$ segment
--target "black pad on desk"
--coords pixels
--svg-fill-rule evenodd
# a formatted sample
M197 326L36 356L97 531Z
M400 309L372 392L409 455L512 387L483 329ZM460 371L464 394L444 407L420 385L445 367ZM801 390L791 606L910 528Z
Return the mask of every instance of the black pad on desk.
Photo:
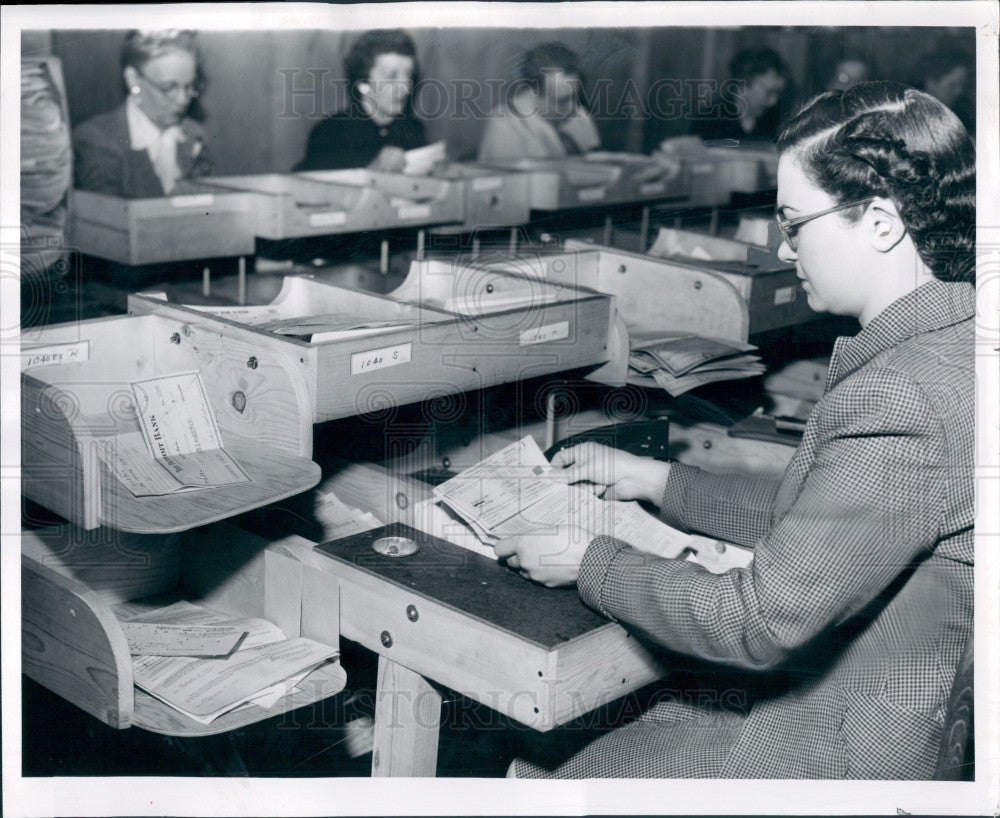
M549 649L608 624L608 620L586 607L574 588L550 589L530 581L495 561L402 524L394 524L315 546L316 550L354 566L376 577ZM420 551L407 557L388 557L371 548L374 541L385 536L411 538L420 545Z

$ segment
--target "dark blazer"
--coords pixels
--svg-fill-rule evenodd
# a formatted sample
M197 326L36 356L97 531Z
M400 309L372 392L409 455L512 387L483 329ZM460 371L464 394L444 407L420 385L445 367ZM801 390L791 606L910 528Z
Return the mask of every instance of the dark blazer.
M355 104L348 109L333 115L314 126L309 137L305 156L293 170L301 171L366 167L386 145L408 150L424 146L426 142L423 124L409 111L382 128L370 119L359 105Z
M810 417L802 441L780 481L709 473L674 463L663 495L662 516L671 525L754 547L752 566L716 576L690 562L653 557L610 537L596 537L585 553L577 585L583 601L668 649L697 657L730 674L726 696L703 690L657 704L642 717L592 743L553 773L567 778L597 776L928 779L933 775L950 688L973 623L974 419L974 288L969 284L931 282L893 303L855 336L837 340L824 396ZM522 763L517 775L553 774Z
M75 188L130 198L145 198L162 197L166 194L145 150L131 150L125 105L123 104L109 112L93 117L76 128L73 133ZM182 180L201 177L211 174L211 164L206 150L204 133L198 122L185 118L180 124L186 140L178 144L178 163Z

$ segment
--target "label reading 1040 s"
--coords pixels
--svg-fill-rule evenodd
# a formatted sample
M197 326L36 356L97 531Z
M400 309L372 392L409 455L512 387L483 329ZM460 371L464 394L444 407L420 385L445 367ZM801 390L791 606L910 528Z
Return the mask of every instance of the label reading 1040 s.
M410 362L412 353L412 342L363 352L354 353L351 357L351 375L363 374L372 371Z
M522 331L519 337L519 346L533 345L553 341L565 339L569 336L569 321L560 322L531 329Z

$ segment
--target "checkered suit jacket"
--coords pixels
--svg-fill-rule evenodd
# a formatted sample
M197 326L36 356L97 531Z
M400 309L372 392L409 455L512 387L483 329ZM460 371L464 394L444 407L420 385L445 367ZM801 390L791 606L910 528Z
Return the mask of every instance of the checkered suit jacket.
M796 778L929 778L933 772L950 685L973 622L974 288L934 280L891 305L854 337L837 340L824 396L812 414L799 447L780 482L709 474L675 463L664 491L661 514L669 524L755 547L752 566L716 576L689 562L652 557L610 537L595 538L585 554L577 587L585 602L668 649L729 666L729 700L716 694L670 699L654 706L639 719L595 741L555 771L522 764L517 775Z

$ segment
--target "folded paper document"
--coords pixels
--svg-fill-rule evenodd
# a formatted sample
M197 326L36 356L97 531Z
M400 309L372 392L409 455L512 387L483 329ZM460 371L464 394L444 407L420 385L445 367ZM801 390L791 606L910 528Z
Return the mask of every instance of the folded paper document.
M757 348L751 344L680 333L657 336L632 335L629 361L629 382L645 386L659 386L672 395L677 396L699 386L719 381L747 378L764 373L767 369L758 356L749 353Z
M164 495L176 492L252 481L249 476L223 447L220 431L199 373L196 371L138 381L131 384L131 405L119 412L117 433L91 439L97 454L121 483L137 496Z
M153 646L157 654L133 656L133 676L136 686L185 715L203 724L208 724L225 713L250 704L268 707L292 690L308 673L337 656L336 648L303 638L286 639L280 629L265 620L255 619L235 620L187 602L181 602L135 617L122 624L127 630L136 625L168 625L194 632L212 626L235 626L244 636L236 651L223 658L199 658L188 655L168 655L161 645Z
M691 547L697 538L674 529L643 510L638 503L600 500L587 485L567 485L563 471L550 465L532 437L526 436L435 488L434 496L471 527L482 543L491 546L505 536L542 532L563 524L576 525L594 534L611 536L629 543L639 549L664 557L676 557Z

